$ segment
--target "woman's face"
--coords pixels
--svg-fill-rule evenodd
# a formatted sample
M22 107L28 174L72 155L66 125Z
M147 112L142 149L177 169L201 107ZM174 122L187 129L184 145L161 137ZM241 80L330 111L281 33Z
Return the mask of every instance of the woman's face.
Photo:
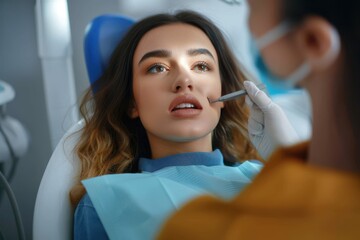
M213 99L221 96L221 85L218 58L214 47L206 34L194 26L187 24L176 23L158 27L146 33L141 40L136 48L133 60L133 90L135 103L131 113L131 117L139 117L147 133L154 158L163 156L164 148L186 146L186 149L179 148L174 151L211 151L211 134L219 120L223 103L209 104L208 98Z

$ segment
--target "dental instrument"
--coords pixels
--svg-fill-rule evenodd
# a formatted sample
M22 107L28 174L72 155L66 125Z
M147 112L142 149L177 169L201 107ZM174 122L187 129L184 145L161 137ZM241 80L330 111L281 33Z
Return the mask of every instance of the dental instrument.
M237 91L224 95L217 99L213 100L208 99L210 104L212 103L221 102L232 100L245 95L247 94L246 90L240 90L238 91ZM262 84L255 85L261 90L265 89L265 85L261 83Z

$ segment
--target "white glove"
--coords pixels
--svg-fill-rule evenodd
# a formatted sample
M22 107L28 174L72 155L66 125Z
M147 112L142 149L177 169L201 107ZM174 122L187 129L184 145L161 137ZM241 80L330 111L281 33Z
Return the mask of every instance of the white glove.
M286 116L283 110L268 97L265 92L259 90L253 82L246 81L243 83L248 94L246 97L246 102L250 110L250 116L248 122L248 128L250 139L253 144L263 158L266 160L278 147L291 145L301 140Z

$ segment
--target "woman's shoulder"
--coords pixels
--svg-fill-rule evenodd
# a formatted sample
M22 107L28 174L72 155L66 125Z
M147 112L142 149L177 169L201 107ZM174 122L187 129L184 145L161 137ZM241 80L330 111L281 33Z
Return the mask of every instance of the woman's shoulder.
M78 208L81 207L92 207L93 209L93 204L88 193L85 193L83 197L81 199L77 206Z
M81 199L75 211L74 216L74 239L109 239L106 233L102 223L98 215L88 194L86 193Z

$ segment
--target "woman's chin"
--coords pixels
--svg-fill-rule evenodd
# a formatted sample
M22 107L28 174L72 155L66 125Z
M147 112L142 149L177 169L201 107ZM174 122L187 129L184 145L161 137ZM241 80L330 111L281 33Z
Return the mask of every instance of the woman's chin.
M189 142L189 143L192 142L204 140L204 141L209 137L211 140L211 132L207 132L205 133L187 134L188 135L181 134L183 135L176 135L168 136L167 139L174 142L184 143Z

